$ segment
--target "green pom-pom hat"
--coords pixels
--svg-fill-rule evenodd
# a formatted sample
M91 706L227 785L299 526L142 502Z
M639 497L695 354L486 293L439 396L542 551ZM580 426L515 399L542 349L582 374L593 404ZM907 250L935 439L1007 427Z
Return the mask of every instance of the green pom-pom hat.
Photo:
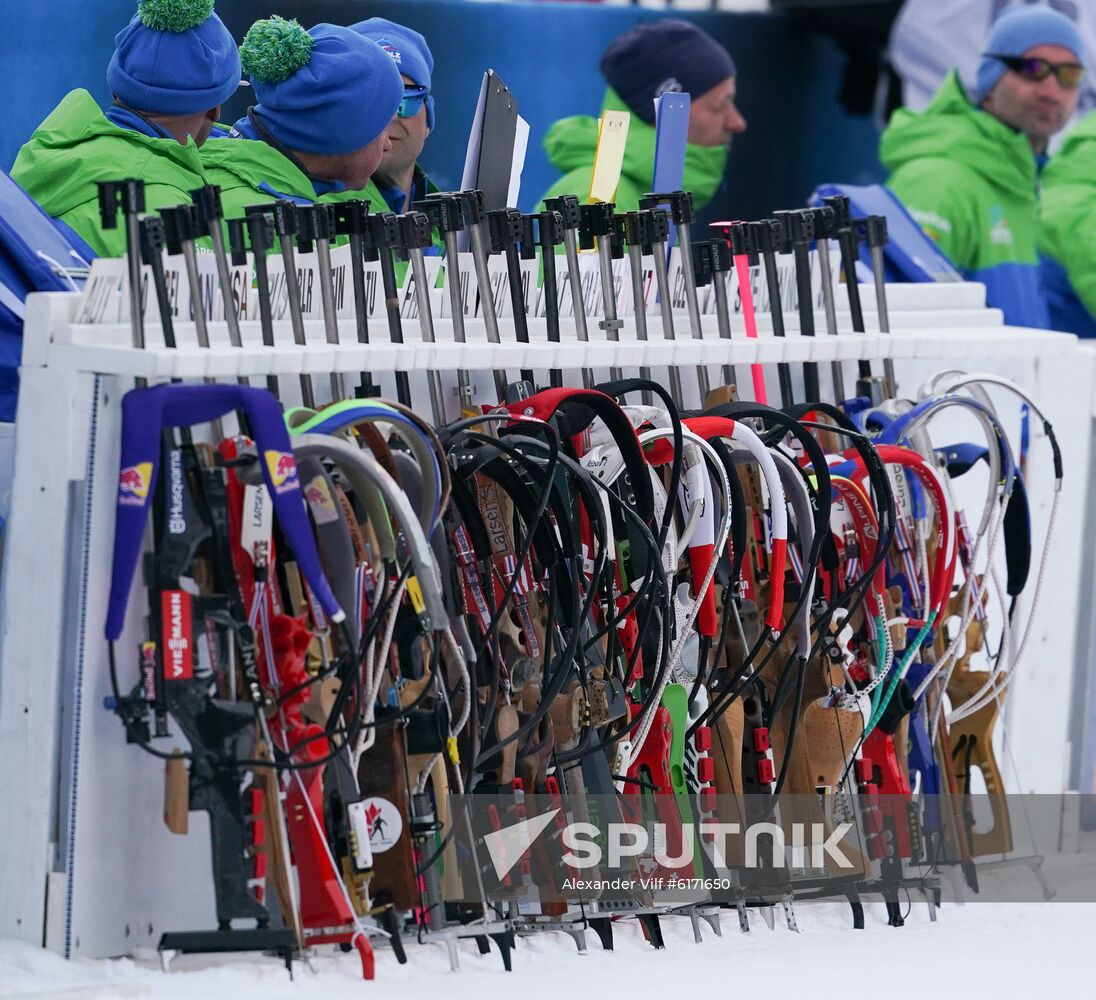
M235 41L213 10L214 0L141 0L136 14L115 38L116 48L107 71L107 82L114 96L126 106L143 112L164 115L186 115L209 111L224 103L239 87L241 72L239 53Z
M257 100L254 112L269 132L289 149L310 153L338 155L361 149L385 132L403 97L403 83L394 61L379 45L346 27L321 22L305 32L296 22L274 17L256 23L248 32L241 47L242 63L248 74Z
M294 19L290 21L276 15L270 18L255 22L246 34L240 50L241 62L244 72L255 82L265 84L277 84L286 80L310 62L315 39Z
M138 4L138 17L144 26L153 30L177 33L185 32L204 23L214 13L214 0L141 0Z

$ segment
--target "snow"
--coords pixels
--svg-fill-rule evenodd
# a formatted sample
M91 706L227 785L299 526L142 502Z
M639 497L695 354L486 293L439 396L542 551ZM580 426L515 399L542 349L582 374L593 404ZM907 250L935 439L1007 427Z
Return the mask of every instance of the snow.
M888 928L882 906L868 905L865 930L853 931L846 906L833 903L796 906L800 933L789 932L779 912L773 932L754 916L750 935L740 934L733 911L723 913L721 939L702 923L704 942L696 945L687 918L662 918L666 949L658 952L645 943L636 921L620 921L614 927L615 952L602 951L593 932L588 933L588 954L580 955L570 937L554 933L519 940L512 974L504 973L497 949L482 957L471 940L460 943L460 972L451 974L444 945L408 943L408 964L400 967L389 950L378 948L376 981L363 983L357 957L322 949L308 966L295 962L292 982L279 960L260 956L178 956L165 974L155 954L112 960L69 960L20 942L0 939L0 997L55 997L85 1000L137 997L169 998L229 997L233 1000L334 1000L345 997L405 1000L412 993L455 1000L483 1000L498 989L523 999L619 995L638 990L641 997L677 998L685 988L693 996L763 993L780 997L844 1000L874 983L888 1000L922 997L938 992L973 1000L1052 996L1057 1000L1094 996L1090 949L1096 937L1096 904L945 904L931 924L925 902L915 902L903 928Z

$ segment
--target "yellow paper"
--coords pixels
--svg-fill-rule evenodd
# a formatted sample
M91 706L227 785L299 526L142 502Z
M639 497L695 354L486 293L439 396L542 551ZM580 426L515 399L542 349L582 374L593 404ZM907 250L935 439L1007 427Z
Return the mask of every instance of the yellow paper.
M599 137L596 151L589 198L590 202L614 202L621 174L630 118L629 112L620 111L605 111L599 123Z

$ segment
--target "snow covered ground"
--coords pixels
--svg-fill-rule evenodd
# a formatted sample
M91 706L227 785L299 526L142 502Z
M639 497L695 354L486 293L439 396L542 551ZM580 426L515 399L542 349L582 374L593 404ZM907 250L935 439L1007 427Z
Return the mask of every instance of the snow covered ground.
M498 990L526 1000L611 996L637 991L640 997L678 998L687 987L690 995L729 997L763 989L767 995L823 1000L848 997L871 982L890 1000L942 994L970 1000L1052 997L1057 1000L1096 997L1091 948L1096 940L1096 904L945 904L936 923L930 923L925 904L916 903L903 929L888 928L882 907L869 907L865 931L853 931L846 907L834 903L797 906L800 934L791 933L780 918L773 932L757 919L749 936L739 933L733 913L724 916L722 939L703 924L705 941L695 945L688 919L663 919L667 948L658 952L646 944L634 920L615 925L616 951L603 952L590 932L588 953L580 956L569 937L553 934L518 941L513 974L505 974L497 951L481 957L472 942L461 942L461 972L451 974L444 946L408 944L409 963L400 967L389 950L378 950L376 981L362 982L357 957L324 951L313 959L311 968L295 962L292 982L279 960L257 956L210 958L192 955L176 958L169 972L161 972L156 956L108 961L65 961L54 954L12 941L0 941L0 997L121 998L137 997L251 1000L440 997L450 1000L482 1000Z

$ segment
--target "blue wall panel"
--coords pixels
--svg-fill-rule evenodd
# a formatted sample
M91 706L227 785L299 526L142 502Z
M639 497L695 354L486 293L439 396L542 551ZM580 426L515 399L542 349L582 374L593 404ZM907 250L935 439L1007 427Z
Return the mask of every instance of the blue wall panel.
M221 0L220 13L238 39L254 19L274 13L297 17L307 25L323 20L346 24L373 15L386 16L422 31L433 48L438 121L423 158L426 169L442 187L459 183L467 135L483 70L493 67L509 85L532 129L520 207L528 209L556 176L539 145L547 127L560 116L597 113L605 85L596 67L607 42L643 17L660 16L627 8L547 3L470 3L435 0ZM797 36L781 15L701 14L692 18L727 46L738 62L740 105L749 122L749 131L736 139L724 187L705 217L756 217L776 208L799 204L818 182L834 180L863 184L879 178L876 130L870 121L848 116L836 105L843 56L827 38ZM115 34L135 7L131 0L98 0L8 4L3 57L0 61L0 93L6 94L6 124L0 139L0 165L10 166L21 143L69 89L86 86L102 103L110 101L104 78ZM246 88L230 107L233 117L247 105Z

